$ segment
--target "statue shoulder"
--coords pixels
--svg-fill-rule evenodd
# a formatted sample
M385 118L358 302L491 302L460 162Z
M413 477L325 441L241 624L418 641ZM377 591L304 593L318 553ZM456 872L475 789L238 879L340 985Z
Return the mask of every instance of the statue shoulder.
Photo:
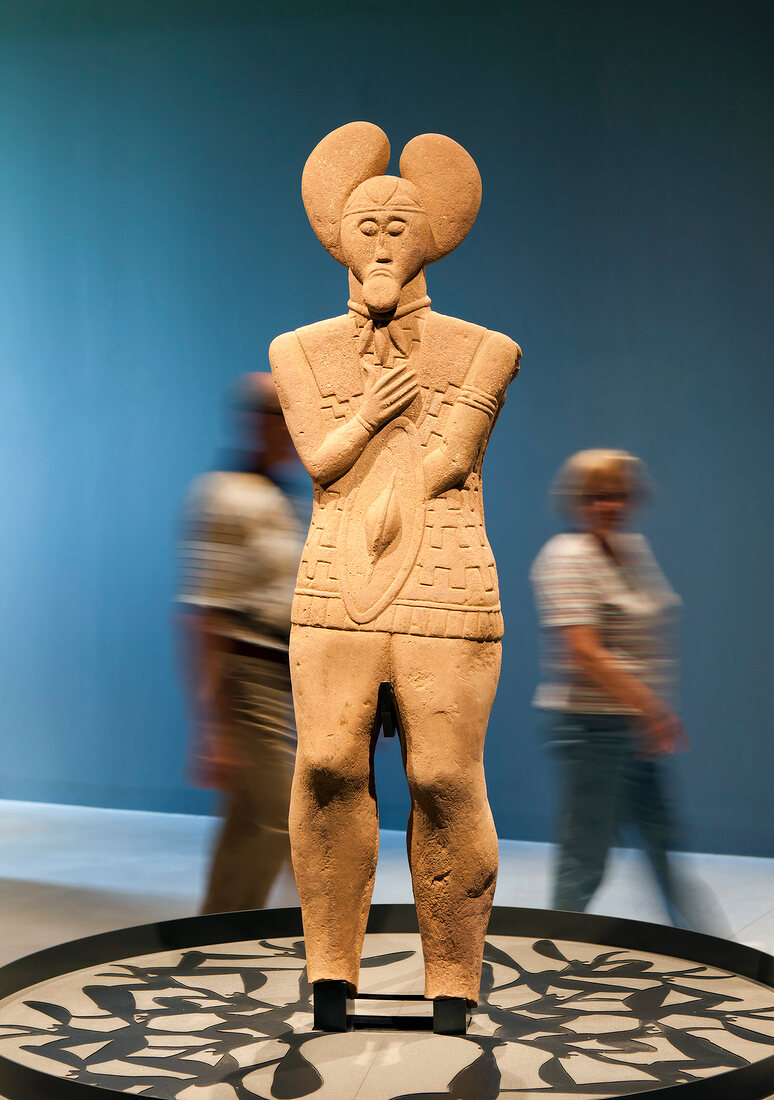
M339 316L318 321L302 327L296 330L296 336L303 344L309 341L318 341L345 334L350 335L352 322L348 313Z
M326 398L333 395L348 396L363 391L359 361L355 351L355 328L348 314L338 317L320 321L276 337L269 348L269 359L283 408L287 411L292 389L311 386L318 395Z
M286 363L296 357L299 351L298 342L295 332L291 331L277 336L273 339L269 347L269 359L272 371L281 370Z
M446 335L466 341L472 341L476 343L485 342L495 350L501 353L511 353L517 362L521 357L521 350L518 344L505 334L489 329L475 323L438 313L434 311L430 315L439 331Z
M449 337L480 342L487 334L487 330L482 326L462 319L439 313L433 310L428 316L433 326L440 334Z
M506 335L471 322L433 312L429 315L432 320L432 341L453 348L462 358L473 357L480 362L482 354L485 362L496 364L496 374L510 381L518 371L522 353L518 344Z
M487 337L487 347L500 359L506 360L513 363L516 372L518 371L522 355L522 350L518 343L505 334L495 331L489 331Z
M302 349L323 344L349 331L350 318L346 314L338 317L322 320L276 336L272 341L269 348L269 356L272 368L281 367L283 362L297 357Z

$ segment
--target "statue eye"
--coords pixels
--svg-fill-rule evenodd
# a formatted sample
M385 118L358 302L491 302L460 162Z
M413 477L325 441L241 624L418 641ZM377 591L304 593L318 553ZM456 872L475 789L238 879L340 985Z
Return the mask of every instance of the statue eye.
M368 220L361 223L359 227L362 233L367 236L374 236L378 231L378 227L377 223L371 220Z
M405 223L401 221L391 221L387 228L389 235L394 236L400 235L405 230Z

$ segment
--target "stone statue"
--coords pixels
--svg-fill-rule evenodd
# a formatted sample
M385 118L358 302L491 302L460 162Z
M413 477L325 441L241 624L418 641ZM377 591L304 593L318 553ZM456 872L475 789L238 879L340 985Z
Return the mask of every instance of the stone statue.
M269 357L284 413L300 458L314 482L314 509L293 603L290 659L298 733L298 749L290 813L290 834L304 923L309 980L355 991L377 860L378 824L373 762L380 685L389 683L396 708L412 805L407 842L426 971L425 997L475 1004L478 999L484 942L496 882L497 839L487 798L483 762L484 738L499 676L503 627L495 565L484 527L481 472L487 442L521 358L519 346L502 334L433 311L426 293L425 266L447 255L463 240L474 222L481 200L481 179L470 154L448 137L429 133L410 140L400 157L400 177L385 175L391 150L386 135L371 123L355 122L333 131L312 151L303 172L302 195L311 226L328 252L350 270L348 313L276 337Z

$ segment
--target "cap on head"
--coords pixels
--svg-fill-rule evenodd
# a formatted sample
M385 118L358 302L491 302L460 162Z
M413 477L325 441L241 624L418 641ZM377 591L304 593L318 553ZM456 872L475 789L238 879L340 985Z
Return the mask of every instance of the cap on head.
M342 214L360 212L360 204L371 203L365 210L380 208L424 212L429 220L431 235L426 264L440 259L459 245L473 225L481 203L481 179L474 161L462 146L444 135L428 134L415 137L405 147L400 159L401 178L384 175L389 162L390 144L380 127L364 122L354 122L334 130L317 145L307 160L302 177L302 197L312 228L327 251L341 263L345 263L340 246L340 227Z
M408 181L399 177L383 175L371 178L358 186L349 197L343 209L342 216L366 214L387 208L391 211L411 213L427 213L423 210L421 197L416 187Z

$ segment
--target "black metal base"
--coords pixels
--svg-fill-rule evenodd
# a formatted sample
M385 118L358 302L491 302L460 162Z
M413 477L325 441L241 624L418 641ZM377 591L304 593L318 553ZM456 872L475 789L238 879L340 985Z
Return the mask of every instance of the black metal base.
M433 1005L433 1030L435 1034L452 1035L465 1035L467 1030L468 1013L467 1004L464 998L435 998Z
M321 980L313 984L313 1029L329 1032L342 1032L348 1030L347 996L348 990L346 981L340 980Z
M355 1009L355 999L348 998L348 984L342 980L321 980L313 984L313 1027L315 1031L334 1032L363 1029L432 1030L435 1034L450 1035L466 1035L469 1015L465 998L446 997L434 999L432 1016L397 1014L359 1014ZM420 995L380 994L360 994L359 999L392 1002L428 1001Z

